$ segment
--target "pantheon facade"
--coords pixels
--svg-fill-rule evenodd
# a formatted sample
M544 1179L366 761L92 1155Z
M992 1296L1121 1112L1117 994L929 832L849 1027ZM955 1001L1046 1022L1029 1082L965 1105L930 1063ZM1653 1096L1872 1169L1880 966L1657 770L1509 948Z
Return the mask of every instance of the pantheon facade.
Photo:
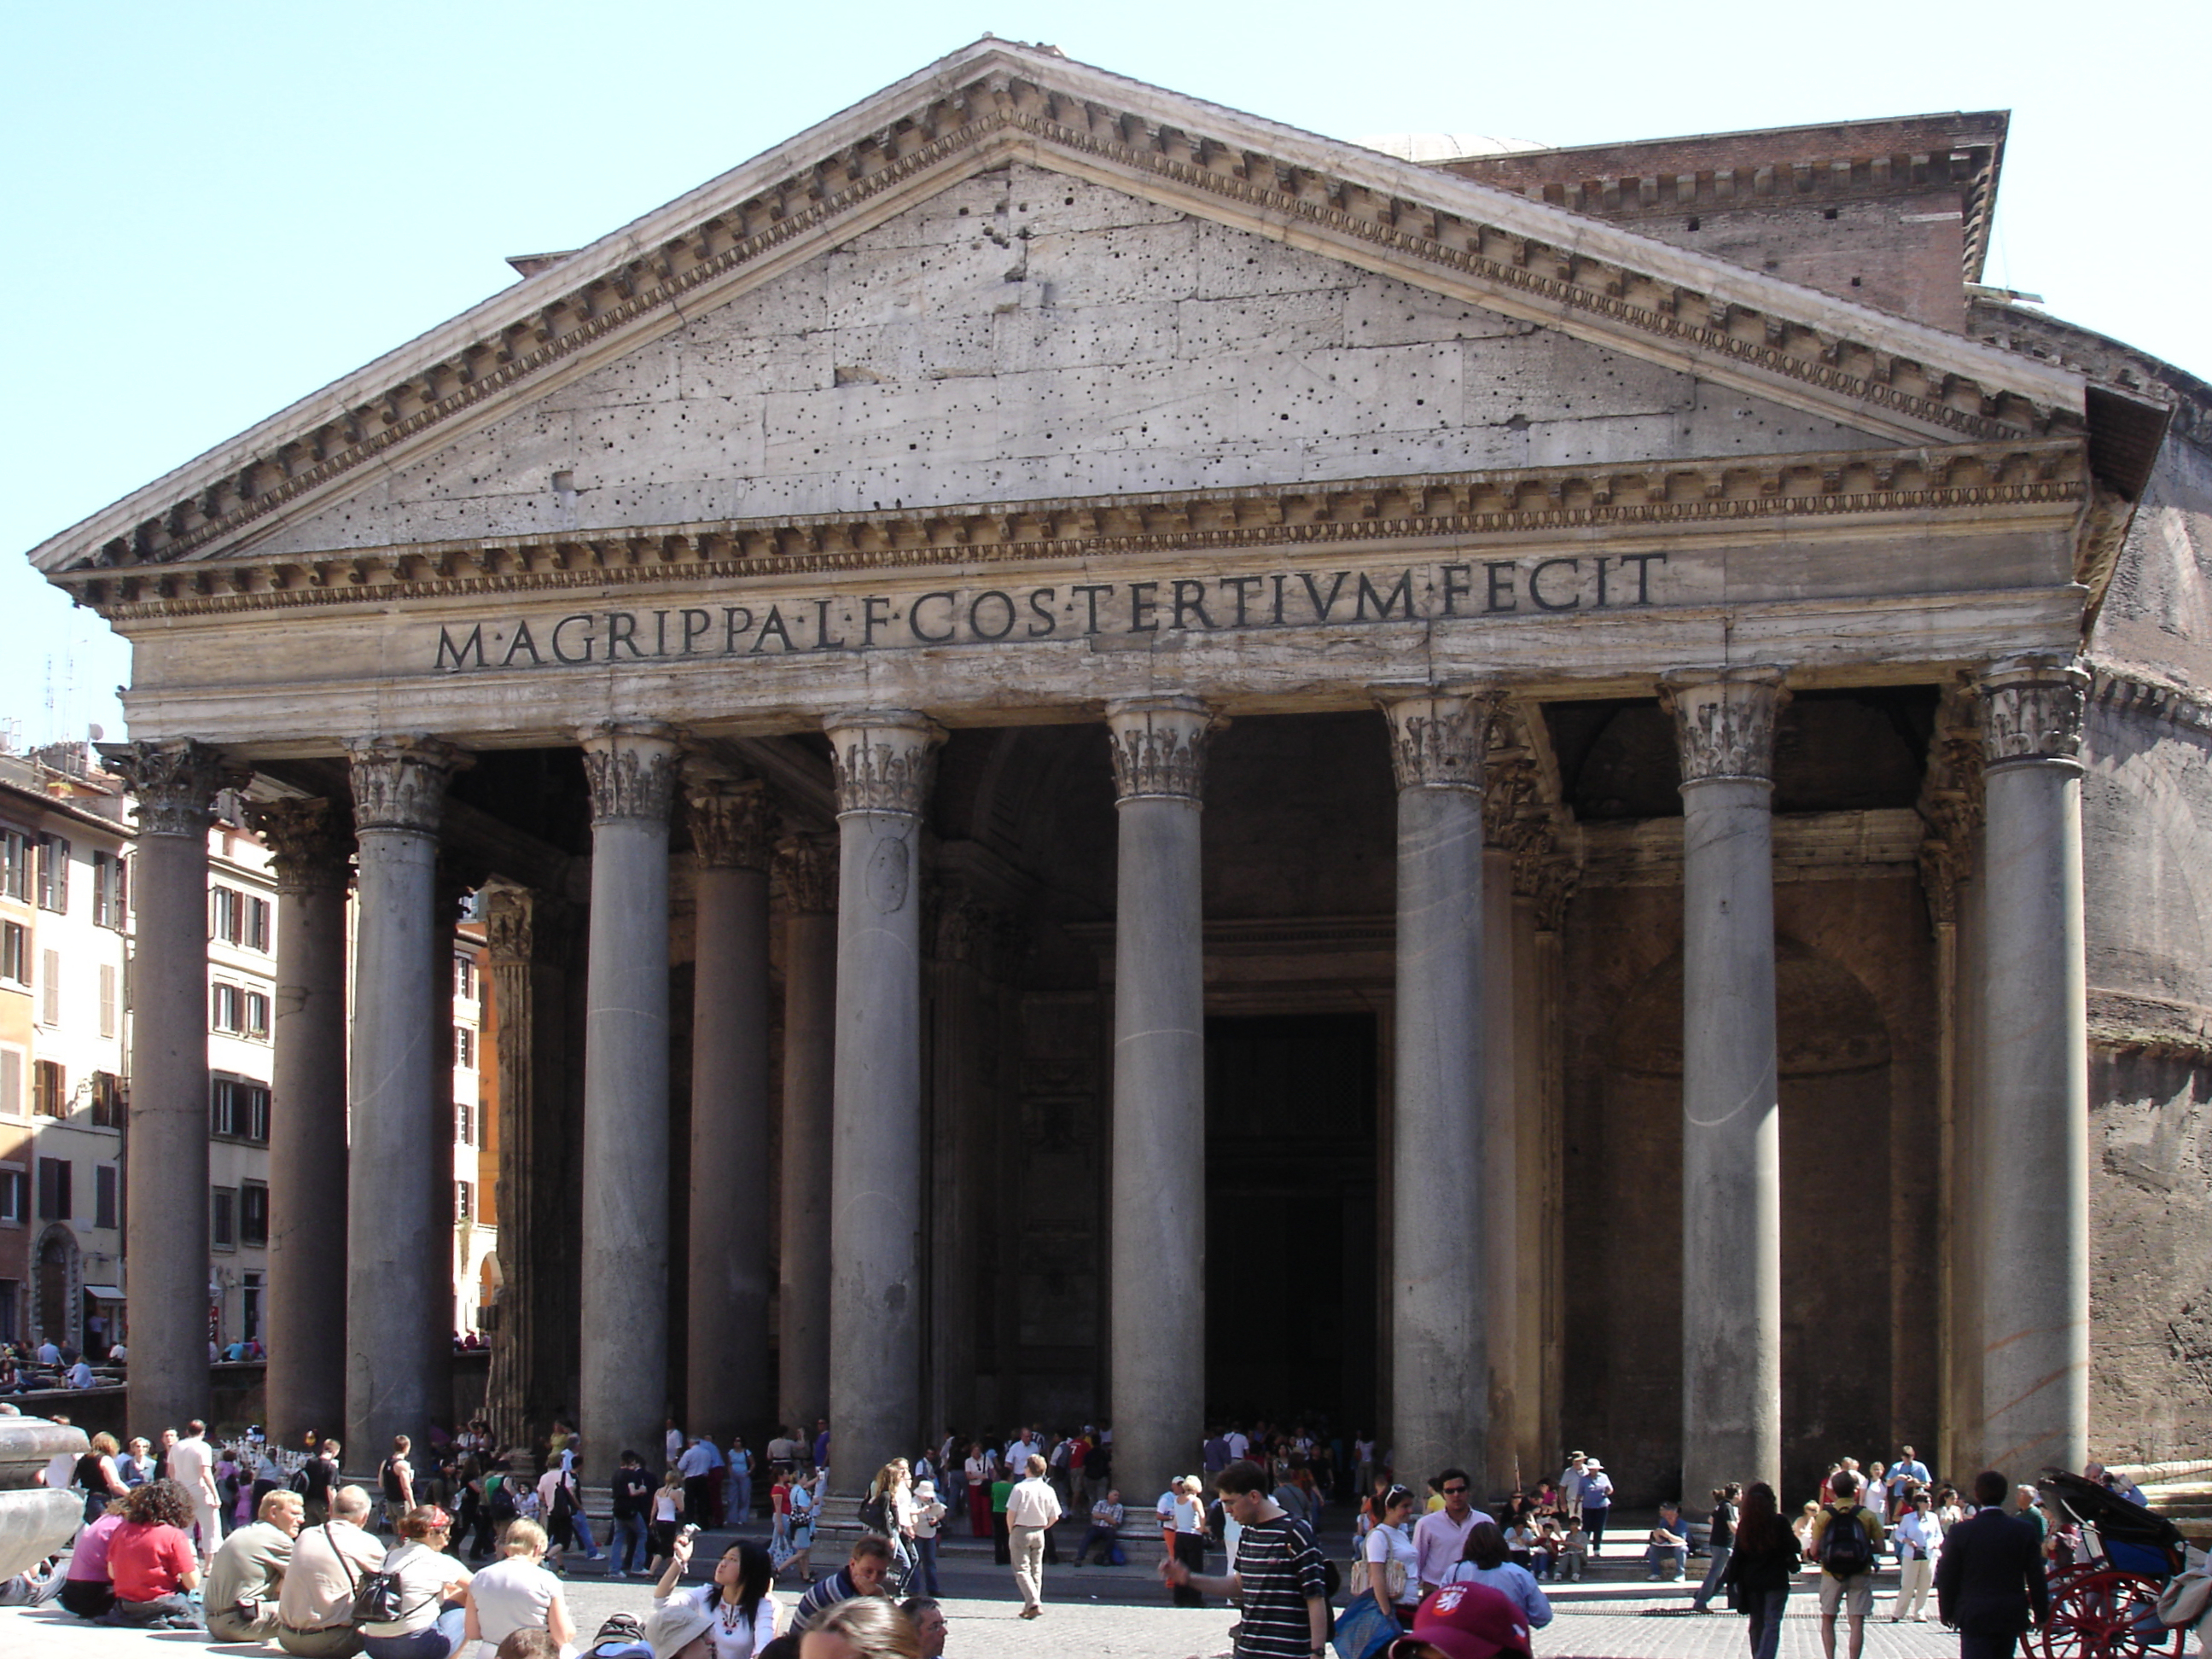
M584 249L525 257L499 294L32 551L36 564L134 643L125 768L142 802L127 1224L132 1421L170 1422L205 1407L204 822L217 790L243 789L283 879L272 1124L269 1417L278 1431L342 1421L359 1455L449 1413L443 966L456 902L476 891L490 931L501 1144L492 1407L513 1437L578 1414L595 1480L662 1424L751 1433L828 1416L839 1491L945 1428L1111 1422L1127 1491L1193 1466L1206 1421L1259 1416L1377 1431L1405 1476L1461 1462L1499 1490L1591 1449L1635 1500L1917 1446L1947 1473L2212 1450L2206 845L2208 391L2192 377L1980 283L2006 122L1968 113L1549 152L1336 142L986 38Z

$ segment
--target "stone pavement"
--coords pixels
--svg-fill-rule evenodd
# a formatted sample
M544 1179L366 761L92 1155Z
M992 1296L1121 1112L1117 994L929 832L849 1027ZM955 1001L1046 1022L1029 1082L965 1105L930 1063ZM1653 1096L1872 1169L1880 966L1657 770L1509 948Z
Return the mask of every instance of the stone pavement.
M1227 1653L1232 1614L1225 1607L1189 1611L1166 1606L1155 1582L1139 1569L1048 1569L1046 1618L1024 1623L1007 1571L963 1562L945 1572L945 1602L952 1626L950 1659L1015 1659L1020 1656L1084 1655L1085 1659L1211 1659ZM1740 1659L1747 1651L1742 1620L1725 1613L1700 1617L1687 1613L1688 1586L1648 1584L1638 1574L1557 1587L1553 1624L1536 1634L1539 1659ZM141 1633L87 1626L57 1608L0 1610L0 1659L152 1659L193 1650L229 1656L276 1654L277 1649L204 1642L180 1633ZM1869 1627L1865 1659L1952 1659L1957 1641L1935 1624L1892 1626L1886 1621L1895 1575L1885 1572L1878 1583L1875 1620ZM652 1605L648 1586L577 1577L570 1581L570 1606L587 1641L606 1614L620 1609L644 1615ZM1781 1647L1782 1659L1820 1659L1815 1604L1809 1589L1793 1597ZM787 1608L796 1600L796 1588L783 1586L778 1598Z

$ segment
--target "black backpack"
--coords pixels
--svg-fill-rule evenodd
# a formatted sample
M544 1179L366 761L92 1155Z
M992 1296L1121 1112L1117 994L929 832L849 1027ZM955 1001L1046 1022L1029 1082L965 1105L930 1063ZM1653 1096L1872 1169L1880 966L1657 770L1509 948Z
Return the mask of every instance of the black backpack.
M1818 1553L1819 1565L1825 1572L1840 1580L1872 1571L1875 1565L1873 1546L1856 1504L1848 1509L1830 1506Z
M518 1504L510 1488L512 1476L501 1475L489 1494L487 1510L489 1516L495 1522L504 1522L516 1518L520 1512Z

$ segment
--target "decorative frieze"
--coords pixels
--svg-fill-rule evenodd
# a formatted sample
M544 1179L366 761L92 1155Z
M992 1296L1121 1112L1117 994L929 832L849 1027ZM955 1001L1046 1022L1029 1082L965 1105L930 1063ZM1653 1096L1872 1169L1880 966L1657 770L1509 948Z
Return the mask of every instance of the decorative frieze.
M1211 708L1195 698L1164 694L1109 702L1106 713L1119 803L1144 799L1178 799L1196 804L1202 801L1206 740L1218 721Z
M434 835L440 824L447 788L453 775L473 763L465 753L449 743L426 735L380 736L351 740L347 744L354 803L354 827L356 834L374 830L398 830Z
M269 849L279 894L297 894L344 886L349 879L353 837L342 813L326 799L293 798L245 804L247 823Z
M198 838L206 835L214 796L222 789L242 787L248 775L228 763L219 750L191 739L158 743L141 742L98 745L107 767L126 781L135 799L139 834Z
M774 874L783 890L787 908L795 914L829 914L836 911L838 901L837 858L835 849L810 836L793 836L779 843L775 853Z
M587 728L577 733L592 799L593 825L623 820L666 823L672 811L680 766L678 747L672 729L654 722L625 722Z
M773 863L781 828L777 804L764 783L757 781L739 781L694 769L687 772L686 793L687 817L696 859L702 868L738 868L766 872Z
M1782 668L1766 665L1680 670L1662 677L1659 693L1662 704L1674 715L1683 787L1710 781L1771 781L1774 736L1778 715L1788 699Z
M935 747L944 738L944 730L925 714L904 710L841 711L826 718L840 816L867 812L919 817L924 812L933 779Z
M1990 769L2014 763L2078 763L2090 676L2077 658L2060 653L2032 653L2007 659L1996 664L1979 678L1984 750Z
M1379 687L1376 694L1389 726L1394 774L1398 788L1444 788L1480 793L1484 787L1484 764L1498 699L1493 695L1474 696L1425 687L1404 689Z

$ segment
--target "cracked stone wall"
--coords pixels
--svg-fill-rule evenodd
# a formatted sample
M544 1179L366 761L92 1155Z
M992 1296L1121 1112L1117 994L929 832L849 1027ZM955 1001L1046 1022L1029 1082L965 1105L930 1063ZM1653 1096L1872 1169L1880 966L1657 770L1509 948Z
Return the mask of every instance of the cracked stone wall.
M2125 685L2105 690L2090 711L2083 797L2091 1058L2093 1253L2093 1450L2112 1459L2203 1455L2212 1443L2212 736L2184 703L2169 711L2130 697ZM2169 437L2119 562L2091 643L2100 665L2205 696L2212 692L2212 458L2180 434Z
M1860 447L1864 434L1636 359L1104 188L1024 165L976 176L427 459L400 467L341 504L276 532L268 550L290 551L494 535L1448 471Z

